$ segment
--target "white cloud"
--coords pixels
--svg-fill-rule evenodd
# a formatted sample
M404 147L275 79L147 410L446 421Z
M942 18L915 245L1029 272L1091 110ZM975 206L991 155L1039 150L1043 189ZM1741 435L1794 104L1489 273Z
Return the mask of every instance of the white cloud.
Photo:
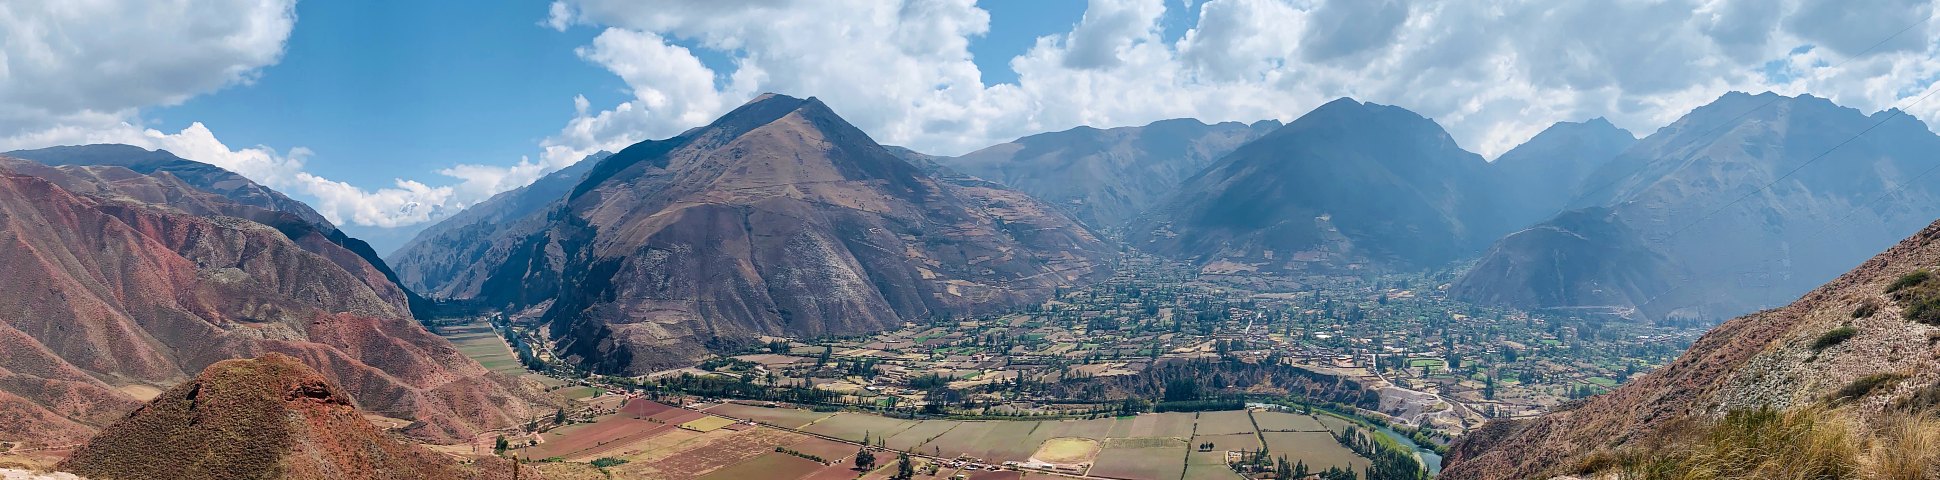
M14 132L106 115L125 117L138 108L179 103L190 97L251 80L259 69L278 61L295 22L294 0L194 0L98 1L33 1L0 3L0 132Z
M169 150L230 168L314 202L333 222L398 227L431 220L602 151L672 134L705 123L762 91L819 97L878 140L937 154L956 154L1025 135L1080 125L1117 126L1188 116L1210 121L1290 119L1341 95L1402 106L1439 120L1462 145L1492 158L1556 122L1603 116L1632 131L1648 132L1729 90L1809 92L1861 109L1887 109L1928 90L1940 75L1935 29L1915 22L1936 14L1929 1L1895 0L1863 10L1835 0L1669 0L1594 2L1399 0L1205 0L1181 37L1166 37L1161 19L1193 10L1191 0L1092 0L1073 30L1037 38L1032 49L1007 61L1018 81L986 86L969 50L972 40L989 33L990 15L970 0L558 0L538 24L555 29L596 28L598 37L574 52L625 82L629 97L610 106L572 97L575 116L531 154L509 165L458 164L435 171L449 179L438 185L406 180L372 190L304 173L307 149L229 148L198 123L173 134L144 128L138 112L252 80L260 69L277 61L295 19L289 0L168 0L0 3L0 147L19 148L79 142L119 141ZM1910 110L1930 124L1940 119L1940 102ZM1907 25L1919 25L1859 58L1849 58ZM234 12L222 19L189 14L204 11ZM725 57L725 65L701 62L707 53Z
M1492 158L1555 122L1603 116L1632 131L1650 131L1729 90L1809 92L1861 109L1886 109L1924 90L1939 73L1933 28L1917 27L1859 59L1847 59L1896 30L1935 13L1927 1L1893 0L1880 8L1859 8L1834 0L1679 0L1600 2L1462 2L1454 1L1212 0L1204 2L1183 38L1164 38L1158 25L1164 10L1187 4L1150 0L1093 0L1073 31L1039 38L1034 48L1009 62L1019 77L1015 84L982 85L965 45L988 30L988 15L968 1L698 1L648 5L616 0L558 0L547 24L608 29L583 55L626 79L636 99L581 116L552 141L581 153L589 145L663 136L700 123L676 119L717 115L760 90L819 97L880 141L952 155L1031 133L1080 125L1126 125L1185 115L1210 120L1290 119L1332 98L1346 96L1402 106L1439 120L1465 146ZM658 106L646 101L660 91L692 92L705 68L678 44L695 46L732 58L732 71L710 73L714 84L685 104ZM639 60L669 54L665 79L639 75ZM1783 66L1784 76L1765 76L1767 61ZM926 33L921 42L897 36L912 29ZM1929 108L1913 112L1933 122Z
M169 151L175 155L228 169L272 188L310 200L311 206L333 223L393 227L428 221L450 213L451 206L468 187L474 195L497 186L483 184L494 180L468 177L457 173L449 174L465 181L458 186L432 187L419 182L399 179L392 187L370 190L304 172L304 163L314 153L301 146L282 153L265 145L234 149L221 142L206 126L197 122L173 134L113 120L91 124L68 124L7 138L0 138L0 151L56 145L116 143Z

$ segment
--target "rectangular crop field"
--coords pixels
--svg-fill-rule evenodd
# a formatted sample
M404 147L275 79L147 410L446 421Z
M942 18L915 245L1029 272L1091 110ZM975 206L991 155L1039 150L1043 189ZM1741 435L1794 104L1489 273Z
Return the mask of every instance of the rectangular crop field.
M1327 432L1268 432L1263 434L1273 456L1285 455L1291 463L1296 460L1303 461L1314 470L1324 470L1330 466L1348 467L1357 472L1362 471L1371 463L1342 446Z
M704 409L708 412L730 417L754 420L761 423L797 429L816 421L834 416L832 412L818 412L800 409L766 407L733 403L726 403Z
M1088 473L1094 475L1145 480L1169 480L1182 477L1186 466L1187 443L1178 439L1166 437L1162 438L1146 438L1116 439L1106 442L1094 465Z
M1223 464L1193 464L1187 466L1183 480L1244 480L1244 478Z
M680 428L702 432L710 432L728 426L736 421L721 417L709 415L680 424Z
M1265 431L1326 431L1325 427L1311 416L1280 412L1262 412L1253 412L1253 417L1260 430Z
M901 451L910 451L921 447L965 422L960 421L942 420L926 420L919 422L914 426L892 436L886 441L885 446L890 449ZM931 449L923 449L918 453L931 453Z
M1193 431L1197 435L1216 435L1246 433L1255 432L1255 427L1248 411L1240 410L1226 411L1200 412L1197 421L1197 428Z
M887 438L913 426L918 422L864 414L843 412L805 427L801 430L857 442L861 442L865 436L873 443L876 439Z
M741 462L718 469L699 477L702 480L758 480L762 479L783 480L793 480L823 469L824 465L813 461L779 452L769 452Z

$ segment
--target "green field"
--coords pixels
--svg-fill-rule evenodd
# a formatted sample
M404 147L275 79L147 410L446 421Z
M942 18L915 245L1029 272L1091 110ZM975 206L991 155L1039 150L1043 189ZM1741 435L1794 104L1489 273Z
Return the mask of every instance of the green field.
M604 392L601 389L587 386L576 386L559 389L554 392L558 395L569 400L580 400L590 398L597 396Z

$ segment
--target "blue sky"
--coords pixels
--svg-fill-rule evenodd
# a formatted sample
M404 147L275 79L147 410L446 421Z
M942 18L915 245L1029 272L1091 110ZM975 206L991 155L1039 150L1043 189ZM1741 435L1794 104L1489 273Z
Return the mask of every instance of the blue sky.
M1940 29L1930 0L1881 0L1860 10L1841 0L1696 0L1489 3L1431 0L570 0L504 2L331 0L99 0L9 3L0 17L0 72L0 150L80 143L126 143L173 152L233 170L310 203L327 217L386 248L448 214L601 151L699 126L763 91L817 97L879 141L951 156L1030 134L1087 125L1107 128L1189 116L1205 121L1289 120L1339 96L1404 107L1440 122L1462 147L1492 158L1556 122L1603 117L1628 130L1647 133L1730 90L1811 93L1864 111L1906 106L1940 79ZM1940 120L1940 101L1907 109L1929 123Z
M587 29L557 31L540 26L547 7L539 2L333 0L298 3L298 21L281 62L264 69L254 84L238 86L152 111L148 116L160 130L171 131L201 121L232 145L304 146L316 152L308 167L315 174L356 184L383 184L395 177L422 178L450 163L507 163L533 151L537 142L573 116L573 95L583 94L594 102L614 103L624 96L625 83L597 66L581 60L572 52L598 32Z
M542 2L330 0L297 3L298 26L291 35L282 61L264 69L253 84L233 87L149 112L150 126L172 132L199 120L230 145L302 146L316 152L306 167L314 174L355 184L385 184L397 177L433 181L436 169L455 163L505 164L534 153L534 145L574 117L573 96L582 94L595 106L625 101L627 85L611 73L575 55L574 49L589 43L600 30L580 27L559 31L542 26L548 7ZM1017 76L1006 63L1026 51L1040 36L1066 32L1083 17L1084 3L1076 1L999 0L979 3L991 12L990 33L976 38L969 46L986 83L1016 83ZM732 60L720 53L695 49L703 63L719 72L732 69Z

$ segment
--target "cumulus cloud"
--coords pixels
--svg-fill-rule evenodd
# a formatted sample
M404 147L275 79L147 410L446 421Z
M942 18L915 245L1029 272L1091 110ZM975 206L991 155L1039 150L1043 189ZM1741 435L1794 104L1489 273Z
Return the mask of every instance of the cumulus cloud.
M144 108L178 104L192 97L253 81L263 68L278 63L295 22L294 0L174 0L166 1L64 1L0 3L0 151L70 144L119 143L168 150L179 156L216 165L307 200L334 223L389 227L418 223L441 217L470 198L481 198L508 188L508 178L494 178L457 167L446 172L460 183L437 187L402 179L385 188L367 189L309 174L303 168L312 151L298 146L283 152L264 146L230 148L202 123L193 123L174 134L143 127L139 112ZM526 169L510 168L504 176L527 175Z
M69 121L131 114L139 108L180 103L188 98L252 79L260 68L277 62L295 21L294 0L197 0L193 1L34 1L0 3L0 132L34 129Z
M624 78L637 99L584 113L552 141L580 153L602 140L650 138L702 123L676 121L687 116L711 117L759 91L818 96L879 140L939 154L956 154L1026 134L1081 125L1126 125L1185 115L1210 120L1290 119L1341 95L1403 106L1441 121L1464 146L1493 158L1555 122L1603 116L1633 131L1650 131L1729 90L1809 92L1863 109L1886 109L1924 90L1939 73L1933 28L1917 27L1867 52L1888 34L1935 14L1928 1L1894 0L1878 8L1858 8L1833 0L1672 0L1645 2L1538 2L1207 0L1182 36L1166 38L1160 20L1186 4L1153 0L1091 0L1081 21L1071 31L1046 36L1010 63L1018 82L984 86L969 58L968 41L987 32L988 15L969 1L694 1L675 6L607 0L557 0L546 23L557 28L601 28L608 32L581 54ZM659 106L646 101L661 91L693 91L700 75L676 44L694 45L732 58L733 70L712 73L713 85L686 104ZM622 51L670 51L668 79L640 76ZM896 36L914 23L927 26L920 42Z
M332 220L360 225L399 226L428 221L581 160L594 152L670 136L706 122L763 91L820 98L878 140L936 154L958 154L1021 136L1083 125L1118 127L1180 116L1212 121L1290 119L1339 96L1402 106L1438 120L1465 147L1493 158L1554 123L1602 116L1631 131L1649 132L1729 90L1813 93L1853 107L1876 110L1900 105L1931 89L1940 72L1930 1L1894 0L1860 9L1836 0L1672 0L1604 2L1401 0L1205 0L1092 0L1071 30L1038 37L1026 52L1006 60L1017 81L985 85L971 52L971 43L990 32L990 15L971 0L555 0L536 24L557 30L590 29L599 35L574 53L625 82L628 96L610 105L572 97L575 116L514 163L453 165L436 170L441 182L396 181L380 188L362 188L304 173L308 149L229 148L198 124L172 134L143 128L138 111L249 81L278 58L295 19L287 0L173 0L160 2L44 2L0 4L0 147L44 146L54 142L119 141L169 150L237 170L264 183L310 199ZM1930 123L1940 120L1940 101L1908 110ZM187 14L202 7L239 13L218 20Z

